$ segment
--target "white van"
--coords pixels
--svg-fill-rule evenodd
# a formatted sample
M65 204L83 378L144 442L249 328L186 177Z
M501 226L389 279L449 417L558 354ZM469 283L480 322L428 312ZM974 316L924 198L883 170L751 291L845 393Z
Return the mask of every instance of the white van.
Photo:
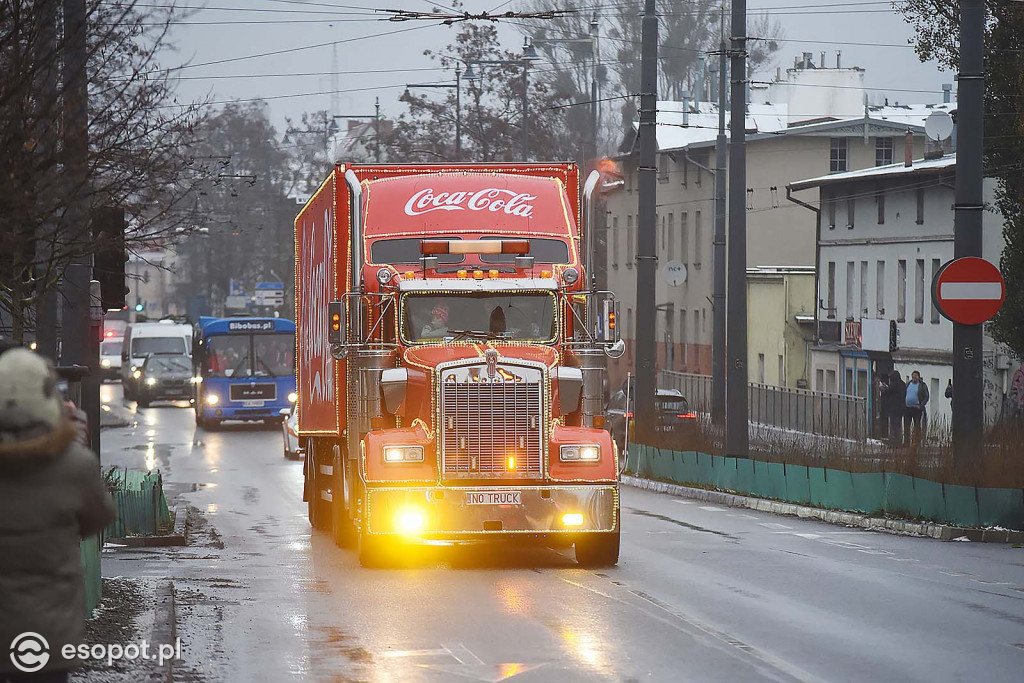
M179 354L191 356L192 346L192 326L185 324L180 324L170 320L129 324L125 330L122 344L120 373L125 398L132 400L137 394L137 374L148 356L155 354Z

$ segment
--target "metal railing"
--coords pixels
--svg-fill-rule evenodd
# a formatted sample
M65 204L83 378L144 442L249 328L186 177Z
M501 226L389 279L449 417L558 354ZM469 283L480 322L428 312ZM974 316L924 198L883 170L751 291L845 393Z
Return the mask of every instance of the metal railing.
M749 383L748 388L748 401L750 421L759 425L823 436L862 440L870 436L870 424L866 398L755 383ZM666 371L660 371L658 387L679 390L687 400L692 410L707 412L711 411L712 378L708 376Z

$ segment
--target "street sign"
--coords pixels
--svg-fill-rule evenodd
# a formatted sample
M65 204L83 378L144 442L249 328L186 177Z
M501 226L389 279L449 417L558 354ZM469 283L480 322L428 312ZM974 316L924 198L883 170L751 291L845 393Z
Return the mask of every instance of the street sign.
M979 325L991 319L999 310L1005 298L1005 283L997 267L987 260L976 257L965 257L948 262L940 270L936 276L932 285L933 300L940 313L951 321L965 325Z

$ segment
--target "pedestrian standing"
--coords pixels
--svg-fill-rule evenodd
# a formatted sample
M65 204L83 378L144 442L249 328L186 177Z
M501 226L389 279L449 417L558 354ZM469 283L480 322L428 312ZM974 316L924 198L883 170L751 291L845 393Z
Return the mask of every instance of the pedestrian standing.
M65 645L81 645L84 639L85 589L79 540L100 532L115 516L113 502L101 479L97 457L76 440L76 432L62 403L53 369L41 356L21 347L0 352L0 647L11 648L9 656L0 657L0 683L66 682L72 661L59 655ZM46 640L45 649L38 637ZM26 675L25 670L40 670Z
M912 371L911 380L906 386L906 392L904 424L904 444L918 443L921 439L922 420L929 398L929 391L927 385L921 381L921 374L917 371Z
M890 373L888 384L884 386L882 393L882 404L887 419L890 443L895 446L902 444L902 424L904 419L905 409L906 385L897 369Z

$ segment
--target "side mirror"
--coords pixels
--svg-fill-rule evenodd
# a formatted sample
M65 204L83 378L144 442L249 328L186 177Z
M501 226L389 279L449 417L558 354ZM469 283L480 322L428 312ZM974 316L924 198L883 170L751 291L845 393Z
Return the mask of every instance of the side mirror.
M616 359L621 357L625 351L625 343L622 339L618 339L612 344L604 348L604 352L609 358Z
M290 417L291 413L291 409L289 408L279 409L279 415L280 415L285 418L286 418Z

